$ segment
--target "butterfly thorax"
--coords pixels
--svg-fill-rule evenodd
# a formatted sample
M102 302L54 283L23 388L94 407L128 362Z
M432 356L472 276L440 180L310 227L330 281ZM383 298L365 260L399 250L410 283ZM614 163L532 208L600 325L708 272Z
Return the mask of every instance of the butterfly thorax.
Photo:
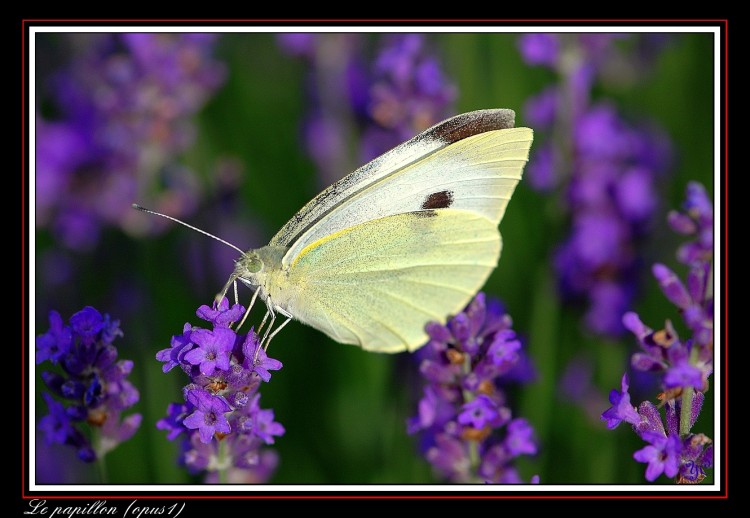
M270 245L257 249L251 249L236 261L232 278L240 281L251 288L259 290L259 297L268 304L269 297L274 306L280 306L285 309L285 300L289 295L279 288L285 284L279 282L279 277L287 275L282 269L282 258L289 248L281 246Z

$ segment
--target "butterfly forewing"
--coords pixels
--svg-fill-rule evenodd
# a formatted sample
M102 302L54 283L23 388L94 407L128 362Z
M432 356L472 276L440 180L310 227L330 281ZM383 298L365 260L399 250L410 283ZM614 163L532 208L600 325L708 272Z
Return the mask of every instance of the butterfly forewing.
M512 128L514 115L511 110L483 110L460 115L439 124L379 157L328 188L310 202L289 221L272 240L270 244L288 246L288 251L283 260L284 267L290 265L304 248L324 237L363 222L391 215L435 208L460 208L476 212L498 222L521 175L532 139L532 132L527 128Z

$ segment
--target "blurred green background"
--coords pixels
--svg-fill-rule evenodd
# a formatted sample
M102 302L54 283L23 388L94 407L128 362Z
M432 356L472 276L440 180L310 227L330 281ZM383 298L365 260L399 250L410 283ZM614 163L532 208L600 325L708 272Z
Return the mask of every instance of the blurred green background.
M597 339L583 331L580 308L563 305L556 295L549 254L567 230L556 201L534 191L521 182L500 226L505 245L500 263L484 290L504 301L536 367L538 380L513 392L515 415L528 418L536 430L541 450L536 457L523 459L519 466L523 480L539 473L542 484L642 484L645 466L632 460L632 452L644 446L626 424L611 432L593 414L559 397L558 382L567 362L583 352L594 365L593 382L601 391L602 411L607 408L607 393L618 385L636 341L628 336L619 341ZM261 390L263 407L272 408L287 432L274 444L281 461L271 484L435 483L429 464L417 452L417 438L406 434L405 420L416 413L416 403L421 394L416 364L408 354L375 354L333 342L318 331L293 322L274 340L269 353L285 365ZM232 269L231 259L220 264L207 252L209 239L177 225L159 236L134 238L116 229L107 230L95 251L70 256L84 274L74 286L52 292L37 278L37 334L47 330L47 310L55 308L66 318L88 304L121 320L120 356L136 361L131 379L142 395L135 409L143 414L143 424L135 437L107 455L109 482L148 484L197 482L175 463L179 448L153 427L170 402L179 401L186 378L178 368L164 375L154 356L187 321L197 325L196 307L210 302ZM217 161L228 156L240 164L242 175L232 217L250 224L248 236L225 236L208 199L188 222L224 237L243 249L264 245L277 230L320 189L314 166L300 141L300 124L307 111L305 63L281 52L273 34L225 34L217 41L216 58L227 63L227 80L196 117L196 143L179 159L201 175L201 181L210 186ZM684 273L673 257L679 241L664 224L667 210L679 207L687 181L699 180L713 193L713 39L711 34L675 34L645 75L637 80L596 85L595 97L612 99L623 116L654 121L671 136L677 162L662 188L656 224L645 249L645 264L661 261ZM447 76L457 89L456 113L491 107L515 108L522 126L524 101L556 79L549 70L524 64L518 52L516 34L434 33L427 37ZM647 272L636 309L654 327L666 319L681 320ZM47 228L36 230L37 257L58 246ZM71 460L66 469L76 481L96 481L96 472ZM116 291L124 287L138 295L127 311L118 315ZM695 429L713 437L713 407L708 402ZM39 65L53 68L58 65L51 55ZM36 396L39 415L47 410L40 396ZM263 316L260 303L253 312L254 320ZM196 281L195 269L206 277Z

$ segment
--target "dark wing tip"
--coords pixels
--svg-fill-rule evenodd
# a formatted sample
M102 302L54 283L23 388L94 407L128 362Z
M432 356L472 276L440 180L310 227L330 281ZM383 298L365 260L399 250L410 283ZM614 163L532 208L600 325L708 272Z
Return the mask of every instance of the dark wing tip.
M465 113L455 116L437 124L424 133L448 144L454 143L470 136L494 130L513 128L515 123L515 112L510 109L484 109Z

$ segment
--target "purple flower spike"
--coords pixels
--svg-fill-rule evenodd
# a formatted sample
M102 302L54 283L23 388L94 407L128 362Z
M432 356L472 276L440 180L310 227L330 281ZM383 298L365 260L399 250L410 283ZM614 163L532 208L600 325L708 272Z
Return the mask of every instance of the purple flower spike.
M341 171L349 169L353 164L368 161L450 115L457 91L444 72L440 60L430 51L428 37L422 34L382 34L373 56L365 55L368 46L360 34L316 34L312 35L286 35L278 38L279 44L286 53L302 57L306 66L309 79L308 97L311 105L301 131L308 153L316 165L323 186L340 179ZM353 131L358 132L361 145L352 153L345 137ZM325 96L317 89L321 72L327 77L326 85L330 92ZM329 98L332 92L339 102L332 104ZM334 55L327 51L334 46L339 50Z
M179 364L189 379L183 389L184 402L169 404L166 416L157 422L156 427L167 432L167 440L180 440L182 444L180 463L192 473L204 473L206 483L216 483L220 480L237 481L243 483L262 483L270 478L279 462L276 452L265 448L285 433L284 427L275 420L273 409L262 409L259 404L261 383L271 379L270 371L282 369L282 362L268 357L263 348L259 348L258 338L252 328L247 334L240 334L230 327L243 318L245 308L237 304L230 307L226 299L210 307L204 304L195 312L198 317L212 324L211 330L185 324L182 334L172 337L172 346L159 352L156 359L165 362L164 372ZM217 457L225 460L221 463L214 462Z
M47 392L43 394L49 409L49 414L40 419L38 426L46 434L48 443L64 444L75 448L78 458L85 462L93 462L135 434L141 423L141 414L122 415L123 411L135 405L139 399L139 392L127 379L133 369L133 362L129 360L117 360L118 352L112 341L123 333L119 330L119 322L89 306L74 314L66 326L57 311L50 312L50 331L37 337L37 363L41 364L47 360L61 368L63 372L42 371L41 376L48 388L63 401L54 400ZM92 445L87 436L78 428L85 425L98 428L97 440Z
M669 165L669 145L661 132L652 128L652 124L633 125L622 117L617 107L606 99L594 102L592 92L597 82L613 62L623 63L629 58L613 43L622 37L597 34L524 34L517 39L521 56L528 64L545 66L557 74L557 80L526 103L524 117L541 135L527 168L529 184L538 191L559 195L570 221L570 233L555 251L554 261L560 295L567 302L585 305L583 321L587 329L598 335L617 338L623 334L622 314L632 309L640 278L642 237L650 231L659 200L657 188L660 176Z
M666 321L664 328L654 331L643 323L637 314L628 311L623 317L623 325L636 336L641 351L631 355L631 365L638 370L655 373L660 376L662 392L657 396L662 402L659 408L650 401L642 401L638 407L639 420L632 419L630 401L624 377L622 393L613 391L610 397L613 406L601 415L611 429L624 420L632 424L635 432L649 444L633 454L637 461L647 463L646 479L651 482L663 474L679 483L698 484L706 477L705 470L710 468L710 461L704 459L705 452L711 451L711 439L700 433L691 432L703 407L704 392L709 389L709 378L713 371L713 299L708 280L712 274L712 233L713 220L712 207L704 189L698 183L692 183L687 188L685 213L671 212L667 220L676 232L684 235L697 236L696 240L680 247L677 254L678 259L689 267L687 281L683 282L676 272L659 263L653 265L652 271L666 297L680 311L687 328L693 333L691 338L681 339L670 321ZM683 419L683 405L690 405L689 419Z
M425 381L424 394L418 405L418 415L407 421L407 431L411 434L419 432L424 455L440 477L455 482L520 483L513 460L520 455L534 455L537 450L530 424L524 419L513 419L503 387L529 379L528 373L533 371L524 354L522 341L511 328L512 322L501 303L480 293L467 305L465 310L452 318L444 326L436 323L427 324L426 329L430 337L428 344L418 350L415 356L421 361L419 369ZM479 451L478 458L470 453L473 448Z
M52 230L53 236L69 248L88 251L97 244L103 228L114 226L141 235L147 231L140 219L132 217L131 200L138 198L147 206L183 218L195 208L200 184L193 173L177 164L177 157L190 147L196 136L191 119L225 79L224 67L211 56L215 39L213 35L124 33L120 34L69 34L55 41L55 45L65 56L66 67L54 71L46 78L38 106L49 105L57 116L55 121L44 120L41 108L37 114L39 142L37 160L39 180L37 223ZM154 217L153 231L166 228L165 223Z

